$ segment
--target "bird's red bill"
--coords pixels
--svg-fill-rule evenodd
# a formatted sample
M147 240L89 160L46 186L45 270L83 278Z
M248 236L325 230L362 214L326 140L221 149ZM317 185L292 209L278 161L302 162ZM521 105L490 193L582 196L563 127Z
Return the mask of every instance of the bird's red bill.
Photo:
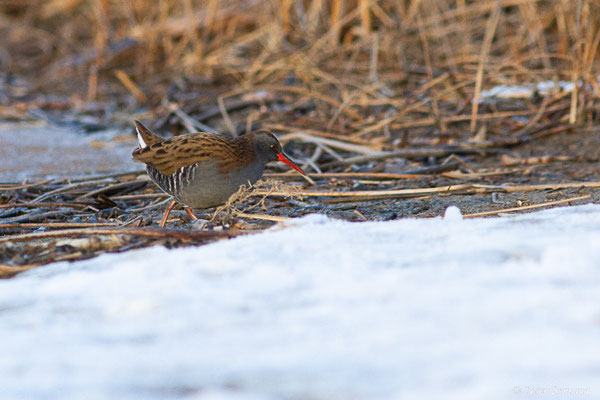
M286 156L282 153L280 153L276 156L278 156L278 160L286 164L303 175L306 176L308 175L299 167L292 161Z

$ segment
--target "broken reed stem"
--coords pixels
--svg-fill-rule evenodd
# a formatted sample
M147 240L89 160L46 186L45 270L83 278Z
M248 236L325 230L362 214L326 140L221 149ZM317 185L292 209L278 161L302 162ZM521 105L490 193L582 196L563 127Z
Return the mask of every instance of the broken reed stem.
M475 154L496 153L498 149L486 148L474 148L470 149L466 148L446 147L437 147L435 148L417 148L401 149L388 152L383 152L376 154L362 156L350 157L342 160L330 162L320 166L323 168L328 168L358 163L362 163L370 161L385 160L385 159L402 157L403 158L417 158L430 156L437 157L447 156L453 154Z
M15 266L11 265L0 264L0 279L10 278L16 275L21 272L27 271L27 270L41 266L43 264L31 264Z
M114 227L119 225L116 223L9 223L5 224L0 224L0 229L11 228L51 228L49 229L58 228L89 228L110 227Z
M469 214L463 215L463 218L471 218L485 216L493 215L510 212L520 211L539 208L549 206L567 203L591 198L591 195L584 195L560 200L541 203L532 205L495 210L480 212Z
M316 137L306 133L296 132L298 133L290 133L280 138L280 142L283 144L293 140L299 140L308 143L312 143L319 144L350 152L353 152L361 154L377 154L380 152L367 146L363 146L361 145L348 143L340 140L318 137Z
M374 198L381 196L393 196L418 195L445 192L452 192L460 190L470 189L474 185L464 184L456 185L430 188L390 190L364 191L343 192L327 191L310 191L302 190L298 192L298 195L304 197L359 197L370 196ZM257 191L251 194L254 196L274 196L279 197L284 196L287 194L274 191L269 193L265 191Z
M234 138L238 136L234 126L230 118L224 103L224 96L218 96L217 101L218 101L218 105L222 115L227 127L231 134Z
M294 132L300 132L308 134L312 136L316 136L338 140L343 142L347 142L365 146L374 150L380 150L382 146L379 144L372 141L327 131L321 131L284 124L270 123L265 123L262 128L269 130L275 130L293 133ZM285 141L285 135L280 139Z
M144 237L159 239L175 239L183 241L191 241L218 238L228 238L237 236L248 233L248 231L227 230L219 231L191 231L170 229L148 228L126 228L100 229L93 228L89 229L70 229L48 232L21 234L0 238L0 243L9 242L26 242L43 239L66 237L70 238L75 237L82 237L96 235L126 235Z
M137 199L154 198L170 198L170 195L167 194L163 192L154 192L152 193L146 193L130 195L125 195L111 196L112 201L113 200L133 200Z
M511 118L521 116L526 116L538 113L539 110L531 109L533 110L521 110L490 113L477 115L477 121L490 121L500 119ZM401 129L434 126L438 121L432 117L426 117L411 121L390 124L391 128L396 129ZM441 118L441 121L446 124L458 123L472 120L473 116L471 115L461 114ZM558 105L547 109L542 113L547 114L566 110L569 108L569 104L560 104Z
M76 200L80 200L91 197L113 190L118 189L125 188L141 183L148 183L148 180L144 179L137 180L130 180L114 184L110 184L101 188L93 190L82 195L77 197Z
M252 214L241 212L234 214L238 217L252 219L262 220L276 222L284 222L292 219L294 218L277 216L262 214Z
M578 182L532 185L493 185L471 184L464 184L427 188L388 190L360 191L346 192L324 191L310 191L302 190L297 192L297 195L304 197L366 197L377 198L385 196L398 196L396 197L425 195L435 193L440 194L461 192L462 193L483 193L502 192L506 193L551 190L574 188L600 188L600 181L594 182ZM250 194L253 196L268 196L281 197L289 194L274 191L270 192L258 190Z
M55 202L53 203L18 203L4 204L0 204L0 208L32 208L55 207L59 207L82 208L86 208L90 206L84 203L70 202Z
M22 185L16 184L12 185L0 186L0 190L18 190L40 186L50 183L54 181L54 179L50 179L39 182L37 182L29 184L20 184Z
M133 81L125 71L118 69L113 72L118 79L137 99L141 103L147 103L147 98L141 90Z
M350 107L343 107L343 104L337 100L325 94L307 88L295 86L271 85L257 85L252 88L253 91L271 91L297 94L325 102L335 108L340 108L343 113L355 120L360 121L365 120L362 116ZM220 96L219 99L240 95L248 93L248 88L237 89Z
M228 221L233 218L240 216L245 216L249 218L261 219L279 222L280 218L286 218L266 215L255 215L244 213L247 211L260 207L266 210L264 202L270 192L275 191L286 198L295 197L298 190L293 186L278 182L269 182L260 180L251 187L241 186L239 190L231 195L225 204L216 208L209 220L211 222L219 219L224 222ZM247 206L241 209L236 207L252 197L257 197L253 194L262 190L259 188L269 187L258 197L262 197L255 204ZM224 217L220 214L225 213Z
M39 202L47 198L57 194L67 192L73 189L99 184L106 184L111 182L104 179L100 180L86 181L82 182L69 184L43 194L30 201L33 203Z
M370 178L379 179L420 179L426 175L420 174L400 174L388 173L348 172L346 173L332 173L310 174L312 178L318 179L319 178L343 178L366 179ZM294 172L290 173L264 173L262 177L269 178L287 178L296 180L303 179L300 175Z

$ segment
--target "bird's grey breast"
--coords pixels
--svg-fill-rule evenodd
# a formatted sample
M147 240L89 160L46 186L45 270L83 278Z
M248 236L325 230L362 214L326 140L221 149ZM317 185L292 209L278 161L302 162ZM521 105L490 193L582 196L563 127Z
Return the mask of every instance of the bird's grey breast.
M164 185L157 183L163 190L172 195L181 203L194 208L206 208L222 204L243 185L248 186L255 183L262 175L264 168L264 164L256 162L241 167L231 168L227 172L223 172L218 162L209 161L194 164L180 169L172 175L171 183Z

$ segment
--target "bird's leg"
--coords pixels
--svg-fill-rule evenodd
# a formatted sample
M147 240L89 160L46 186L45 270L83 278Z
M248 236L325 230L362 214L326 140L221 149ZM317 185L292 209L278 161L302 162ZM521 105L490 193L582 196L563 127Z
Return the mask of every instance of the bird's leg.
M173 199L169 205L168 206L164 214L160 224L160 227L163 228L165 224L170 213L175 206L176 204L176 200Z
M198 218L193 212L191 208L187 207L186 206L185 210L187 214L191 220L197 220Z

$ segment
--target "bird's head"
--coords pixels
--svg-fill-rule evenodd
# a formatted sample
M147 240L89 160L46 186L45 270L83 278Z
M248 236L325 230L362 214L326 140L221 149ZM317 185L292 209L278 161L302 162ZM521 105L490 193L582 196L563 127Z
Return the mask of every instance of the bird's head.
M273 161L280 161L286 164L301 174L307 177L307 174L298 166L283 152L282 147L278 140L272 133L263 130L254 133L253 140L254 147L257 155L260 160L266 163Z

